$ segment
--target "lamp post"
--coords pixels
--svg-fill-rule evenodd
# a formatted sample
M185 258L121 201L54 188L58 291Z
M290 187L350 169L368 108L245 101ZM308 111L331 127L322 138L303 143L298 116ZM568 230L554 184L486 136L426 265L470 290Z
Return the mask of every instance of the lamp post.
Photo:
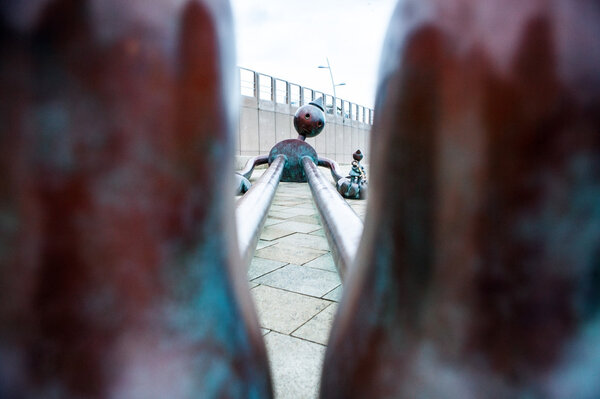
M318 68L323 69L329 69L330 75L333 91L333 102L332 109L335 115L337 114L336 109L337 106L336 101L337 96L336 95L336 86L343 86L347 83L343 83L335 84L333 76L331 67L327 56L326 58L327 62L327 66L318 66Z

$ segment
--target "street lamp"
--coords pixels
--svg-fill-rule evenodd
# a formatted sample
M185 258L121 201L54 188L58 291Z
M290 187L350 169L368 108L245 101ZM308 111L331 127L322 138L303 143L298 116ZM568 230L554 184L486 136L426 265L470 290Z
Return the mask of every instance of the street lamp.
M347 83L343 83L335 84L333 76L331 67L327 56L326 58L327 62L327 66L318 66L318 68L323 69L329 69L330 75L333 91L333 106L332 106L334 113L334 115L337 114L336 109L337 106L336 101L337 96L336 95L336 86L343 86Z

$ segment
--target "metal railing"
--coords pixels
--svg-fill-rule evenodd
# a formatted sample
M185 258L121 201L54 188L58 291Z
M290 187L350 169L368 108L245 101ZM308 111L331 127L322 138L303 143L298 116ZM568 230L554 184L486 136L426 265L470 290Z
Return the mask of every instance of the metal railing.
M301 106L321 96L324 98L324 102L327 114L333 115L334 113L342 118L353 120L367 124L372 125L374 117L374 110L370 108L338 98L334 99L333 96L293 83L245 68L239 67L240 85L240 91L242 95L281 104L286 104L294 106Z

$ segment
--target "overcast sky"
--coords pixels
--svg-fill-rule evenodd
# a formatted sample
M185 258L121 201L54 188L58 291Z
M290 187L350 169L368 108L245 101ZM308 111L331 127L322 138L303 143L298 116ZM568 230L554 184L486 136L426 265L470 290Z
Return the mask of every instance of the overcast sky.
M327 93L332 94L331 78L327 69L318 69L318 65L326 65L326 56L330 60L335 84L345 82L345 86L336 87L337 96L364 106L373 107L378 67L383 38L396 0L231 0L235 22L237 45L238 65L247 68Z

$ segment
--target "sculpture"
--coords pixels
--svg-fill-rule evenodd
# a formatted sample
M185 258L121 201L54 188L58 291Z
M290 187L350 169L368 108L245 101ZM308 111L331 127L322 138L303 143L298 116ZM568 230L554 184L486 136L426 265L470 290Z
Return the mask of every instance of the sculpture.
M352 169L348 177L341 176L338 171L339 167L336 162L328 158L319 156L313 147L305 141L307 137L314 137L321 133L325 126L325 118L323 98L319 98L299 107L294 116L293 121L294 127L298 133L298 138L283 140L273 146L268 156L257 156L248 160L244 169L236 173L237 193L245 193L251 186L249 179L255 167L262 164L271 164L277 155L284 155L286 160L281 181L286 182L307 182L302 160L305 156L311 158L315 164L329 168L340 194L347 198L366 199L367 185L366 176L364 168L359 162L364 156L358 149L353 155Z
M329 339L321 383L321 398L599 398L600 342L600 74L600 9L594 0L546 2L527 0L515 2L464 0L399 1L391 21L381 63L373 131L369 202L364 234L344 287L344 296Z
M59 0L47 1L0 2L0 90L2 94L0 140L1 221L0 244L0 398L268 398L273 396L266 353L245 279L244 266L235 250L235 228L230 184L232 147L237 95L231 14L227 1L200 0L144 2Z
M367 180L365 168L359 163L363 159L363 155L359 149L356 152L352 154L353 158L351 165L351 169L348 176L339 179L336 184L337 189L340 194L346 198L353 199L362 199L366 198L367 192Z

